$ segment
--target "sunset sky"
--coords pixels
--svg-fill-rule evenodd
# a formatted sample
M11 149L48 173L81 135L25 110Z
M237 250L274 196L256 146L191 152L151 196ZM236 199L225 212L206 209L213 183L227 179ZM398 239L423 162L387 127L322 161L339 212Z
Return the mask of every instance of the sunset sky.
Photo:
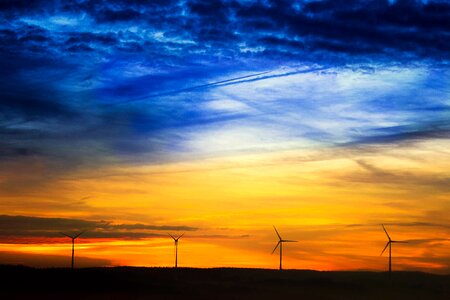
M450 9L449 1L317 0L288 1L278 0L115 0L37 1L13 0L0 2L0 263L40 266L70 266L70 240L59 234L86 231L76 243L76 266L171 266L175 263L173 241L167 234L185 234L179 243L179 267L239 267L278 268L278 254L270 255L277 241L274 224L284 238L299 241L283 246L284 268L327 270L387 270L387 256L379 256L388 239L380 226L384 223L392 238L409 242L393 245L393 269L450 273Z

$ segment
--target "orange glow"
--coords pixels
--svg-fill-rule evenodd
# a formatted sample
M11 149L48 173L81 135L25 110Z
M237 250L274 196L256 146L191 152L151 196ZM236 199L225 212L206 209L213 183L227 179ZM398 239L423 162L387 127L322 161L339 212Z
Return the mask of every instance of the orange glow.
M276 237L271 225L277 225L283 237L300 241L286 246L283 259L285 268L328 270L386 270L388 256L379 256L387 240L379 224L385 223L393 238L410 242L393 246L393 269L398 270L421 270L439 273L449 273L450 221L450 185L446 185L450 168L450 142L444 139L405 145L400 148L378 148L363 152L348 148L294 151L236 156L198 161L157 165L129 166L92 170L84 169L76 173L46 182L18 201L14 193L2 192L1 214L85 219L90 220L105 220L120 224L142 223L155 225L190 226L199 229L187 233L179 242L179 265L185 267L243 267L278 268L278 254L269 255L276 243ZM167 230L152 230L157 236L146 238L80 238L76 243L76 256L107 261L106 265L169 266L173 265L173 241L165 236ZM70 254L70 240L62 238L48 238L8 237L1 240L0 251L37 255L54 255L66 257ZM61 206L61 194L65 204Z

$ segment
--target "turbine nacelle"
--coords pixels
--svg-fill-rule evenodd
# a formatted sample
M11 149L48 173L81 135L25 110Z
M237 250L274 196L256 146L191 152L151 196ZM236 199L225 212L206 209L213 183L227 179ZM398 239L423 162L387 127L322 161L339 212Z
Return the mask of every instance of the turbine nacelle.
M407 243L406 241L402 241L392 240L388 233L383 224L382 223L382 227L388 239L388 243L387 241L386 245L380 255L381 256L385 251L390 244L395 243Z
M72 239L73 240L74 240L84 233L85 233L85 229L84 231L82 231L79 233L75 235L71 235L61 232L59 233L67 237Z
M178 243L178 241L183 235L184 237L184 233L179 236L176 238L171 234L169 233L167 234L173 239L175 243Z

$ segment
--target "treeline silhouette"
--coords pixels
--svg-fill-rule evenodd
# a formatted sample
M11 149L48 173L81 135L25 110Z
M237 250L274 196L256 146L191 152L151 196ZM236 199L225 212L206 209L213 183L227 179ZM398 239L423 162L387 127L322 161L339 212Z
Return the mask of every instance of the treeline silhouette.
M326 272L299 270L287 270L280 272L275 270L257 269L220 268L206 269L182 268L154 268L120 267L75 269L65 268L39 269L17 266L0 266L1 286L0 299L215 299L280 299L284 297L295 297L295 299L373 299L394 300L409 299L450 299L450 275L438 275L416 272L394 272L391 281L384 272Z

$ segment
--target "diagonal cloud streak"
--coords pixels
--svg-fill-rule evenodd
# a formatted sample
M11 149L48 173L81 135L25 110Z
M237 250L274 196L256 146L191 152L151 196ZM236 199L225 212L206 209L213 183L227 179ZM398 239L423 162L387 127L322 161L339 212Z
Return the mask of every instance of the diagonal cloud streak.
M232 84L237 84L241 81L234 82L234 81L266 74L272 71L266 71L254 74L224 80L195 86L190 87L171 91L144 96L139 97L120 102L114 103L110 105L121 105L134 102L144 101L153 98L166 96L173 95L194 90L199 89L217 86L227 83Z
M245 76L228 79L224 80L201 85L194 86L177 90L154 94L146 96L142 96L137 98L111 104L112 105L120 105L137 102L145 101L154 98L174 95L195 90L203 89L208 88L221 87L241 84L245 83L261 81L276 78L286 77L299 74L309 73L326 70L330 68L326 67L323 67L321 68L311 68L313 69L295 71L272 75L249 79L248 78L259 76L265 74L270 73L273 71L268 71Z

